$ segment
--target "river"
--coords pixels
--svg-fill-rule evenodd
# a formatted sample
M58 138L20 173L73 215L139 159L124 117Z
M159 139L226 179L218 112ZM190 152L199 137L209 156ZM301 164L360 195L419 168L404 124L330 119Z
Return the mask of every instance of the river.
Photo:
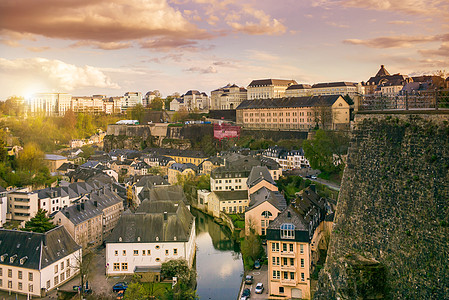
M193 208L190 210L196 218L196 241L197 245L196 262L196 267L198 275L197 286L197 292L201 300L233 300L238 298L239 290L243 274L243 264L240 252L238 247L231 238L231 233L229 229L214 222L213 218Z

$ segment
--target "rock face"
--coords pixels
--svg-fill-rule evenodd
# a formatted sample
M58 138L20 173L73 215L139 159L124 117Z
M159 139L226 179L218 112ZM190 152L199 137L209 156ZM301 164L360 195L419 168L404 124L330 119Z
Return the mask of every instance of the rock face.
M449 118L449 114L419 115L376 115L358 115L342 183L335 222L324 269L320 273L318 287L313 299L449 299Z

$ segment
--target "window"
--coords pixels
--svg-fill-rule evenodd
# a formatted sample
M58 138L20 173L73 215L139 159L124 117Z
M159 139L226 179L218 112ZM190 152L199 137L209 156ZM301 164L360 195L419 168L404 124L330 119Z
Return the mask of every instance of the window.
M293 280L295 279L294 273L295 274L294 272L290 272L290 279Z
M276 252L279 251L279 243L274 243L273 241L272 246L272 251Z
M287 252L287 244L283 243L285 244L281 244L283 245L283 250L281 251Z
M122 271L127 271L128 269L128 263L122 263Z
M158 245L155 246L156 249L160 249L160 246Z
M33 273L29 272L28 275L28 279L29 281L33 281Z
M120 263L114 263L113 266L113 271L119 271L120 269Z
M160 261L160 258L157 258L155 259L157 263L158 262Z
M168 255L169 254L169 250L167 248L165 251L165 255Z
M12 269L8 269L8 277L11 278L12 278Z
M23 288L22 282L19 282L18 285L18 289L20 290L24 289Z
M58 265L55 265L54 268L54 273L57 273L58 271Z
M22 271L18 271L18 279L22 279Z
M287 258L283 258L283 265L287 265L288 263L288 262Z
M284 287L279 287L279 293L284 293Z
M61 270L65 269L64 268L64 262L61 262Z
M149 250L147 250L147 255L151 255L151 251Z
M304 252L304 246L302 243L300 246L300 253L303 254Z
M56 286L59 282L59 278L60 277L56 276L54 278L54 285Z
M65 273L61 273L60 276L60 281L63 282L65 278Z
M294 234L295 227L293 224L289 223L283 223L280 228L281 234L281 238L286 239L294 239L295 235Z
M46 283L47 291L50 287L50 281L49 279Z
M262 212L261 216L265 218L268 218L272 216L272 213L269 211L266 211Z
M138 255L138 250L133 250L133 255L136 256Z
M305 259L301 258L301 267L304 268L304 260Z
M280 279L280 271L273 270L273 279Z
M283 279L287 279L288 281L288 272L283 272Z
M0 276L3 276L3 270L4 269L0 268Z
M290 258L290 265L293 266L294 266L294 259L292 258Z
M33 284L29 284L28 289L29 292L33 292Z
M178 250L176 249L177 248L173 249L173 254L176 255L178 254Z
M114 252L115 256L118 256L118 250L115 250Z
M66 278L69 278L70 276L70 270L68 267L66 270Z
M272 265L276 265L276 257L272 257Z
M145 256L146 252L145 250L142 250L142 255Z
M8 288L12 289L12 281L8 281Z
M125 256L126 256L126 250L123 250L122 255Z
M292 252L293 252L293 244L289 244L289 251Z
M304 273L301 273L301 281L305 281L305 277Z

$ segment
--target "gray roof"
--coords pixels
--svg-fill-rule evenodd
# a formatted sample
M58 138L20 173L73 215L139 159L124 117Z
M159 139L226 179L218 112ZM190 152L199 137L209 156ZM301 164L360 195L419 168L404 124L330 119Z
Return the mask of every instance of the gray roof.
M37 270L40 270L74 252L81 248L73 239L63 226L59 226L45 233L39 233L11 230L0 229L0 255L5 255L4 260L0 261L0 265L9 266L13 266ZM16 256L13 262L9 258Z
M63 156L52 154L45 154L45 155L44 159L47 160L65 160L68 158Z
M274 185L276 185L267 167L265 166L254 166L251 171L249 176L247 180L247 186L250 187L254 186L260 182L264 180Z
M287 86L293 84L299 84L294 80L275 79L262 79L258 80L254 80L247 86L249 87L258 86L277 85L282 85Z
M286 208L287 204L285 199L283 195L278 191L272 191L264 187L254 193L250 195L250 202L248 210L250 210L267 201L275 207L280 211L284 210Z
M294 84L296 85L291 85L286 89L288 90L305 89L311 89L312 87L311 85L307 84Z
M138 212L134 213L128 212L123 214L109 237L105 243L132 243L139 242L143 243L158 242L167 242L178 241L185 242L189 240L191 231L194 224L194 217L181 201L177 207L176 211L173 211L175 204L173 203L166 204L158 203L150 207L157 209L155 212ZM172 209L167 209L166 213L158 211L166 206Z
M335 87L350 86L355 87L356 85L356 83L350 82L330 82L328 83L318 83L313 85L312 88L326 88Z
M244 191L217 191L213 192L217 197L220 201L239 200L247 200L248 198L248 193L245 189Z
M153 201L163 201L165 200L177 202L181 201L185 203L184 204L188 205L189 203L187 199L181 186L179 185L170 185L166 186L159 186L152 189L151 188L150 195L150 200Z
M246 100L242 101L240 105L235 109L249 109L272 108L286 108L305 107L309 107L332 106L341 96L339 95L330 95L324 96L317 96L295 97L288 97L273 99L264 99Z
M148 185L151 187L155 185L169 185L169 184L162 176L158 175L143 175L136 184L135 186L138 187L142 187L146 185Z
M302 231L308 231L308 225L307 223L297 210L293 208L289 206L281 212L276 218L276 219L271 222L270 223L268 228L271 229L280 229L281 225L285 223L289 223L294 225L295 226L295 230Z

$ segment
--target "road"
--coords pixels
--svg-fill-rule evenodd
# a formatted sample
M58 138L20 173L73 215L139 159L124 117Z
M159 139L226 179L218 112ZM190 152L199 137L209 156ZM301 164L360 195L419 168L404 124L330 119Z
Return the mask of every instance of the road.
M268 266L266 265L262 265L261 269L257 270L253 270L248 272L245 272L245 276L243 278L243 282L245 279L246 275L252 275L254 279L252 284L250 285L242 283L242 287L238 297L238 300L240 300L240 297L243 291L243 289L248 288L250 289L251 293L250 299L268 299ZM263 294L256 294L254 290L256 286L259 282L263 283L264 289L262 293Z

